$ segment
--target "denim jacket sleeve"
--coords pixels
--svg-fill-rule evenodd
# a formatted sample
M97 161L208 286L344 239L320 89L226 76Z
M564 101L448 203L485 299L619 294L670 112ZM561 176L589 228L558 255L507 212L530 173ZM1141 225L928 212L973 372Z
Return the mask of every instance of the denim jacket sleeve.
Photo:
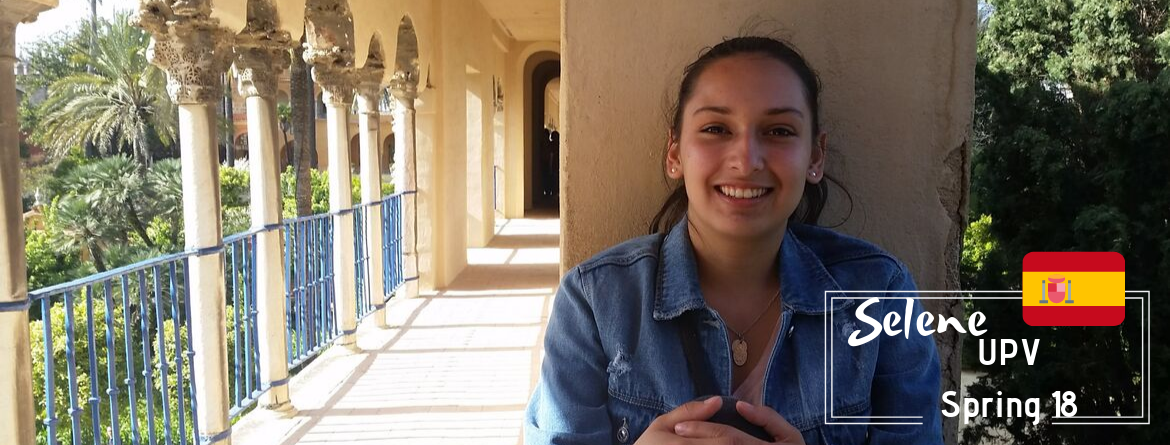
M556 295L545 335L545 353L540 378L526 410L524 425L525 443L530 445L555 444L564 445L609 443L611 427L607 409L606 359L602 347L588 289L578 267L567 272Z
M940 400L940 362L933 336L921 336L915 328L908 338L901 336L880 335L880 352L872 384L872 416L921 416L922 425L872 425L869 432L869 443L873 445L896 444L942 444ZM916 290L916 286L905 266L901 266L886 289L891 291ZM903 313L906 300L894 298L883 299L884 306L882 313ZM913 321L911 326L916 326L918 315L924 312L924 307L916 298L913 302ZM874 421L917 423L919 419L878 419ZM906 294L892 293L890 297L908 296Z

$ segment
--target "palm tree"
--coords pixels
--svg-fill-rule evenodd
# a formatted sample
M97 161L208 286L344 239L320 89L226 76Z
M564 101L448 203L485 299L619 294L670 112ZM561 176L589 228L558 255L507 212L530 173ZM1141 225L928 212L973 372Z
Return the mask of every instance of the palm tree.
M315 125L314 107L315 101L313 83L310 70L304 59L304 41L302 37L302 44L295 47L291 53L292 58L290 72L291 127L293 132L293 160L295 168L296 198L297 216L304 216L312 214L312 193L309 155L314 148L314 137L313 129Z
M93 259L95 269L100 273L108 270L104 252L103 242L105 225L91 214L92 207L82 197L75 195L65 195L60 198L51 209L50 216L54 227L58 228L61 236L56 245L58 251L64 253L77 252L83 249L87 250Z
M87 248L93 257L95 267L100 271L121 265L128 256L140 256L157 248L159 240L153 239L147 225L158 217L163 217L171 226L171 233L158 233L153 237L167 237L172 244L177 244L178 216L181 212L181 186L177 161L167 160L158 163L148 171L143 171L137 162L125 156L113 156L73 169L63 180L63 193L52 208L53 222L62 236L59 244L64 251L71 251L81 247ZM135 234L145 249L136 248Z
M180 238L183 221L182 216L182 190L181 165L178 159L165 159L154 163L146 176L146 184L153 198L155 216L166 221L166 239L170 244L169 249L161 249L165 252L181 247ZM156 243L163 241L156 238Z
M98 150L107 155L128 150L143 167L152 163L154 148L173 145L177 126L177 109L166 92L166 79L162 72L147 61L145 54L149 41L149 35L129 23L127 14L121 13L111 21L100 20L92 50L79 45L71 49L75 56L91 67L91 73L78 73L64 77L50 86L47 100L42 106L43 118L41 126L32 135L33 139L44 146L54 155L60 156L75 147L88 143L94 144Z

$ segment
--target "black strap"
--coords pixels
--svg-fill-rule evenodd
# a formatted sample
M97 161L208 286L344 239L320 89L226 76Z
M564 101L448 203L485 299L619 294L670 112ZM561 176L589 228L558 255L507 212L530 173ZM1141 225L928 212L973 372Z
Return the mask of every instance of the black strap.
M692 381L696 397L721 394L705 364L700 346L700 339L696 328L697 324L697 311L688 311L676 318L679 329L681 342L687 363L688 371Z
M721 393L707 369L700 346L700 340L697 329L699 311L693 310L685 312L675 319L675 323L678 329L682 346L696 397L712 395L717 395ZM663 254L662 249L666 235L665 233L659 233L655 240L660 259ZM658 271L660 283L662 271L660 267Z

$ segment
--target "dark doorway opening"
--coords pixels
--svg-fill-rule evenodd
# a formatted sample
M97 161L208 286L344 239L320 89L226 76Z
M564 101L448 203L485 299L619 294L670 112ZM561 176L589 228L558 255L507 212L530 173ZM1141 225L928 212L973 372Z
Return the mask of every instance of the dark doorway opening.
M532 143L531 181L533 210L541 210L559 212L559 133L545 128L545 90L549 82L560 77L560 63L556 59L539 63L533 70L531 88L529 92L531 116L530 136Z

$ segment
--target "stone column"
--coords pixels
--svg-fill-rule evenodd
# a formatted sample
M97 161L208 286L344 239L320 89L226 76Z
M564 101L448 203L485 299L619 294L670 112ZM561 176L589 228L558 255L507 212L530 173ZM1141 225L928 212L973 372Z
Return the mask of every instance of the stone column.
M154 36L147 55L149 60L167 73L169 94L178 107L184 227L186 247L199 253L189 258L187 271L191 337L194 351L192 377L196 387L197 414L201 445L230 443L229 406L225 314L226 303L222 249L222 226L216 122L216 110L223 91L221 76L230 61L229 35L220 29L216 20L210 18L210 3L205 1L164 0L170 9L165 12L160 8L141 8L133 19Z
M381 95L382 87L380 83L383 71L371 69L360 74L362 81L357 89L358 115L359 122L361 167L360 172L362 203L378 203L382 199L381 184L379 109L378 105ZM382 208L378 206L369 206L366 214L365 225L368 258L367 269L367 284L372 304L377 308L374 315L376 325L381 328L386 328L384 303L386 292L383 272L384 268L382 226Z
M328 177L331 212L344 212L352 209L351 174L349 154L348 117L354 94L355 82L349 70L328 65L315 65L312 70L314 79L324 90L323 98L327 111ZM342 334L335 343L340 346L355 349L356 314L355 259L353 213L342 213L334 217L332 242L336 307L338 326Z
M237 47L235 64L240 94L246 98L250 179L251 217L253 229L265 229L256 235L256 290L258 315L260 376L262 387L269 388L259 398L260 407L279 412L292 410L288 393L288 364L286 340L285 307L286 301L280 226L281 220L281 194L279 184L279 152L275 141L278 130L276 103L278 75L290 66L286 46L269 43ZM247 39L249 43L258 41Z
M21 191L21 168L17 116L17 101L14 68L15 62L15 32L18 22L34 20L38 12L51 8L55 3L43 5L35 3L9 1L0 3L0 401L0 443L29 444L35 442L36 424L32 387L31 347L29 338L27 272Z
M403 228L403 274L406 280L402 290L402 297L413 298L418 296L417 211L417 187L415 121L415 100L418 94L415 86L408 83L399 83L391 90L395 103L393 118L393 123L395 142L394 165L395 190L399 192L409 192L403 198L402 224Z

